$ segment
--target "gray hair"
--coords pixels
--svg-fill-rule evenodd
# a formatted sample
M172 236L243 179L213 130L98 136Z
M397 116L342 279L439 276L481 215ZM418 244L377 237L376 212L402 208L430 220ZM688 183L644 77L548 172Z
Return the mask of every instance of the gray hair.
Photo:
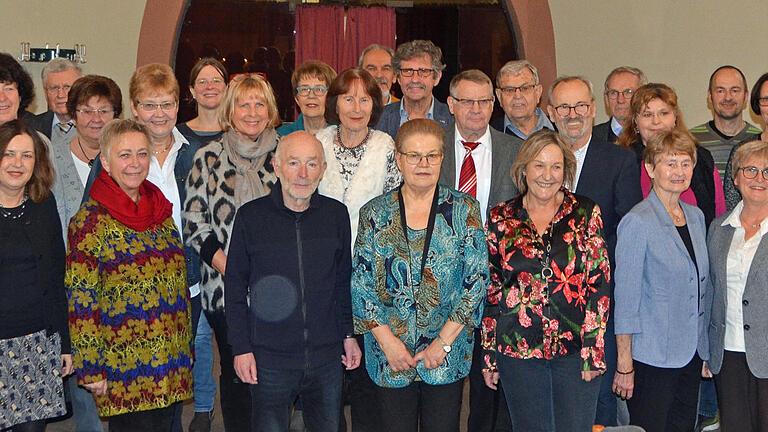
M363 68L363 61L366 54L371 51L378 50L384 51L389 54L391 59L394 59L395 54L393 49L379 44L374 43L365 48L361 53L359 58L358 67Z
M559 84L574 81L579 81L585 84L588 88L591 100L594 101L595 100L594 96L593 87L592 83L589 80L582 76L575 75L573 76L560 76L553 82L548 91L548 99L550 104L552 104L552 96L554 90Z
M607 92L609 91L609 81L616 75L620 73L628 73L633 75L637 77L639 82L638 88L639 87L647 84L647 79L644 73L638 68L633 67L629 66L619 66L611 71L606 78L604 85L604 91Z
M490 78L483 72L477 69L469 69L461 72L453 77L449 85L449 92L452 98L456 99L455 92L456 88L461 81L468 81L482 85L487 85L491 93L491 97L493 100L493 86Z
M421 56L429 56L432 67L435 71L440 72L445 69L446 65L442 63L442 52L440 48L435 45L432 41L424 40L413 40L402 44L398 46L392 61L394 72L399 73L401 66L401 61L408 60Z
M50 73L55 73L64 72L68 70L76 70L80 76L82 74L82 70L80 66L68 59L59 57L55 58L48 62L42 70L41 75L43 85L45 86L47 77Z
M499 87L501 86L500 81L504 75L509 74L519 75L524 68L528 68L528 70L532 73L534 80L534 84L537 85L540 83L539 78L538 71L536 67L526 60L514 60L506 62L498 72L496 76L496 86Z

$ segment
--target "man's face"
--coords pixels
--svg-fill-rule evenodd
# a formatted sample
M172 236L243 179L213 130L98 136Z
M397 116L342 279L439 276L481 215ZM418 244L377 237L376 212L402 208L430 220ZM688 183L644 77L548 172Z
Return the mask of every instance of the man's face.
M429 57L427 54L401 61L401 69L398 75L398 81L403 93L403 97L412 102L419 102L430 97L433 89L439 82L442 73L434 70Z
M326 166L323 155L323 148L319 141L313 136L301 130L284 137L278 149L278 157L272 161L276 174L281 181L284 200L287 206L291 208L289 204L309 199L316 189L324 173Z
M481 84L466 80L461 80L456 86L454 92L454 96L449 96L448 101L449 109L454 116L458 130L465 139L472 140L476 140L484 134L490 120L493 109L493 95L491 86L487 84Z
M608 110L608 114L614 117L617 121L623 125L625 124L630 115L630 107L631 97L626 97L625 93L628 90L635 92L639 86L639 78L634 74L627 72L620 72L613 75L608 83L608 88L604 96L606 106Z
M556 125L561 136L572 146L577 145L573 150L577 150L586 144L585 138L591 137L592 126L595 115L595 104L590 95L589 89L586 84L578 80L562 82L554 89L548 110L549 116Z
M496 89L496 94L506 115L511 121L527 119L534 115L536 108L539 104L542 92L542 88L541 84L536 84L532 73L526 66L517 73L509 73L502 76L500 82L500 88Z
M58 116L60 120L63 118L68 119L68 115L66 105L69 90L74 82L82 75L76 69L70 69L65 71L49 73L44 84L48 109L52 111Z
M371 50L365 54L363 58L362 67L372 75L376 80L382 92L382 97L388 101L389 94L394 78L394 73L392 65L392 59L389 53L383 50Z
M714 116L724 120L730 120L740 118L745 107L747 98L747 92L740 74L734 69L726 68L717 72L713 78L711 87L708 92L708 101L711 105L714 112Z

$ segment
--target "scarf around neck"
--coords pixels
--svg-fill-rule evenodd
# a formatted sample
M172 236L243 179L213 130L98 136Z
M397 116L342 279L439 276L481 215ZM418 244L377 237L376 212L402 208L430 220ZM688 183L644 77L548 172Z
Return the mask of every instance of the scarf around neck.
M277 146L277 134L274 129L268 128L263 131L255 141L246 139L233 129L226 130L223 135L221 140L223 148L235 169L234 187L236 208L249 201L267 195L270 191L262 182L258 172L263 167L268 156Z
M108 174L106 170L101 170L90 189L90 196L102 205L112 217L129 228L141 232L161 224L172 214L172 205L155 185L146 180L142 183L139 190L140 196L138 204L131 199Z

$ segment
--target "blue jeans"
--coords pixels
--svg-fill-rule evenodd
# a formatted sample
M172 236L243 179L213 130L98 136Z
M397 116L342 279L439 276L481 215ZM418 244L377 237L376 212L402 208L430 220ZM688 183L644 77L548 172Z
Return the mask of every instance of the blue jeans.
M612 314L607 323L606 330L604 337L605 345L604 347L606 368L605 377L602 382L597 405L597 409L594 423L606 426L617 426L617 404L618 400L612 389L613 378L615 374L617 361L617 351L613 317Z
M252 409L252 432L285 432L289 430L290 414L291 406L298 395L302 399L304 420L307 430L314 432L338 432L343 373L341 364L336 361L311 369L270 369L257 367L258 384L250 386Z
M70 395L72 405L73 417L76 425L75 432L102 432L103 428L93 396L89 391L77 385L77 380L76 376L71 376L65 379L66 383L69 387Z
M497 354L497 364L514 431L537 432L552 432L559 431L580 432L591 431L595 415L602 376L588 382L581 379L581 356L578 353L550 360L538 359L517 359Z
M194 390L194 412L208 412L213 410L216 391L216 383L212 374L213 360L212 330L204 314L201 313L194 342L195 346L195 362L193 366Z
M701 379L700 388L698 414L704 417L713 418L717 416L718 410L718 402L716 389L714 379Z

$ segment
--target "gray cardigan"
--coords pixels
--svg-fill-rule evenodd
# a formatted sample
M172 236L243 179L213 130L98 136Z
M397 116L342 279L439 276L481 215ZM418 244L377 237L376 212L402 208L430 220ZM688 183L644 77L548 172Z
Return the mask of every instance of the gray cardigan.
M706 230L703 213L697 207L681 202L696 257L695 266L676 228L656 193L652 190L648 197L636 205L619 223L616 253L615 286L615 334L632 334L632 355L635 360L657 367L678 368L685 366L697 352L702 360L709 360L708 338L707 334L712 298L706 242Z
M768 274L765 270L768 266L768 238L762 237L749 269L745 289L742 296L742 307L746 360L751 373L762 379L768 378L768 321ZM713 299L711 317L709 324L710 359L708 365L712 373L719 373L722 365L724 346L725 326L727 299L727 259L735 229L730 225L722 226L723 221L729 217L733 210L715 219L711 225L708 240L711 278L713 287Z

